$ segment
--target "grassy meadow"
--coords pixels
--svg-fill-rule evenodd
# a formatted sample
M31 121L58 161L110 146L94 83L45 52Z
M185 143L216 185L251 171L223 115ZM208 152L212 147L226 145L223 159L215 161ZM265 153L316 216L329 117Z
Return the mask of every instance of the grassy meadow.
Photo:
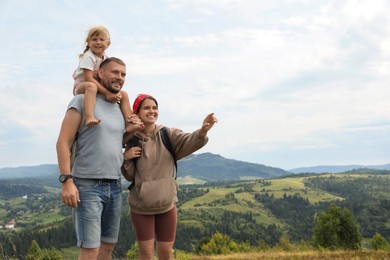
M369 260L381 260L390 259L390 251L366 251L362 250L352 251L335 250L319 251L298 251L291 252L279 251L275 251L271 251L261 252L224 255L206 256L195 256L187 258L193 260L253 260L257 259L268 260L291 260L289 259L298 260L322 260L326 259L337 260L356 260L360 259Z
M293 195L297 194L306 199L312 204L325 201L327 202L344 200L344 198L319 189L308 188L303 185L308 178L315 178L321 175L314 175L312 176L293 176L284 178L261 180L248 177L242 181L218 185L202 186L197 187L200 189L206 189L210 192L192 199L180 205L180 210L192 212L201 209L211 212L216 216L223 214L224 210L227 210L240 213L247 212L251 212L257 223L268 225L274 224L280 227L287 225L273 215L270 211L254 198L254 194L265 194L272 195L276 198L281 198L285 195ZM221 260L240 259L390 259L390 251L375 251L369 249L369 243L365 242L362 250L347 251L339 250L315 250L311 248L302 250L285 250L274 248L248 253L236 253L228 255L200 256L191 253L179 252L175 259L193 259L197 260L210 259L217 259ZM18 223L34 223L45 225L66 218L59 214L59 206L61 203L59 195L60 190L48 187L51 196L54 194L58 195L58 199L51 209L44 212L27 214L17 218ZM187 225L202 228L202 220L198 218L193 215L187 215L185 219L179 217L178 221ZM23 210L25 208L26 200L22 198L13 198L9 200L0 200L0 203L9 203L13 209L19 209ZM351 178L371 178L370 174L327 174L320 177ZM187 185L199 184L200 186L206 182L190 177L178 178L179 185L184 188ZM78 248L73 247L61 249L65 259L77 259ZM5 219L7 212L4 208L0 208L0 219ZM389 175L380 176L375 174L375 178L383 178L388 182ZM228 194L234 194L234 201L225 199ZM389 196L390 192L383 195L384 196ZM390 228L390 219L387 224ZM22 229L18 226L16 230ZM383 196L378 193L377 196ZM123 192L127 193L127 189Z
M228 187L219 186L203 188L209 190L209 192L199 197L192 199L179 207L184 210L199 209L206 209L212 211L227 210L235 212L251 212L255 218L257 222L266 225L274 224L281 226L285 225L275 217L270 211L263 207L263 205L254 199L254 193L264 194L268 193L270 196L272 193L275 198L281 198L284 194L289 195L300 194L300 197L307 198L310 203L315 203L321 201L330 201L343 200L343 198L333 195L322 190L317 190L304 187L304 182L307 177L291 177L287 178L275 179L266 180L267 185L264 185L264 183L251 180L234 183ZM215 203L224 200L225 196L230 193L234 193L237 203ZM237 191L250 184L252 191Z

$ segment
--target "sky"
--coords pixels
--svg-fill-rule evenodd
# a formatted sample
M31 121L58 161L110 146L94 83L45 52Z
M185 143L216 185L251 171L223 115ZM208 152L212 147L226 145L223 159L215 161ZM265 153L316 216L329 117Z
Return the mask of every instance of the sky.
M57 163L55 145L68 102L72 99L73 80L71 76L78 64L78 55L84 50L86 33L91 26L100 25L107 27L111 35L111 44L105 54L121 58L127 65L127 75L124 90L128 92L131 103L139 93L149 93L158 100L160 116L157 123L191 132L199 128L207 113L214 112L219 121L210 131L208 144L196 153L208 152L232 159L286 169L323 165L378 165L390 163L390 15L390 0L271 0L127 0L96 1L56 0L0 0L0 112L0 168Z

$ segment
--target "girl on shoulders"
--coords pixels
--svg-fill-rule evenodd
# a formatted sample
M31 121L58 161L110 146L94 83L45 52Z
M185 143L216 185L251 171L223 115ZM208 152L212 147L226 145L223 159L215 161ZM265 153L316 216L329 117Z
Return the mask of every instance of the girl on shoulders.
M109 91L100 84L97 79L97 72L102 61L106 59L107 57L105 53L106 49L110 46L110 35L108 30L102 26L94 26L89 30L85 41L86 43L86 47L83 53L79 55L79 67L73 72L73 77L75 81L74 84L73 95L84 94L83 103L83 108L86 126L98 125L100 123L100 119L95 118L94 114L94 110L96 103L96 95L99 93L105 96L106 100L113 102L120 102L121 110L127 125L128 119L132 113L128 96L126 92L122 90L118 94L114 94Z

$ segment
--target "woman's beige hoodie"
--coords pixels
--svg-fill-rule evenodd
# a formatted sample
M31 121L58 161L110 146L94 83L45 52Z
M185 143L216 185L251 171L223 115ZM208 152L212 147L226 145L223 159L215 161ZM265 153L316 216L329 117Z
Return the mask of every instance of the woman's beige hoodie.
M175 179L176 174L175 172L174 159L163 143L160 134L160 130L163 126L157 125L152 136L147 136L141 132L137 132L133 134L139 138L139 143L142 149L135 166L133 160L125 160L122 169L123 176L129 181L134 182L133 188L129 191L128 202L133 213L142 214L158 214L166 212L173 208L177 200L177 193L178 185ZM192 133L186 133L179 129L173 128L167 128L168 135L177 159L177 161L189 155L203 147L208 142L208 137L203 138L199 136L199 130Z

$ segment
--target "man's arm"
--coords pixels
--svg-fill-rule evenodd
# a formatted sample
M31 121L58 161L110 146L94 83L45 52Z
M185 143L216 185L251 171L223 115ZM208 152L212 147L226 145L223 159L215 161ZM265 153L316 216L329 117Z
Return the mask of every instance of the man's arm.
M61 128L57 142L56 146L57 152L57 157L60 174L71 174L70 159L70 152L69 148L77 132L82 119L81 115L76 109L70 108L66 113L62 123ZM71 207L77 207L79 200L78 191L74 184L72 179L68 179L62 186L62 197L63 203Z

